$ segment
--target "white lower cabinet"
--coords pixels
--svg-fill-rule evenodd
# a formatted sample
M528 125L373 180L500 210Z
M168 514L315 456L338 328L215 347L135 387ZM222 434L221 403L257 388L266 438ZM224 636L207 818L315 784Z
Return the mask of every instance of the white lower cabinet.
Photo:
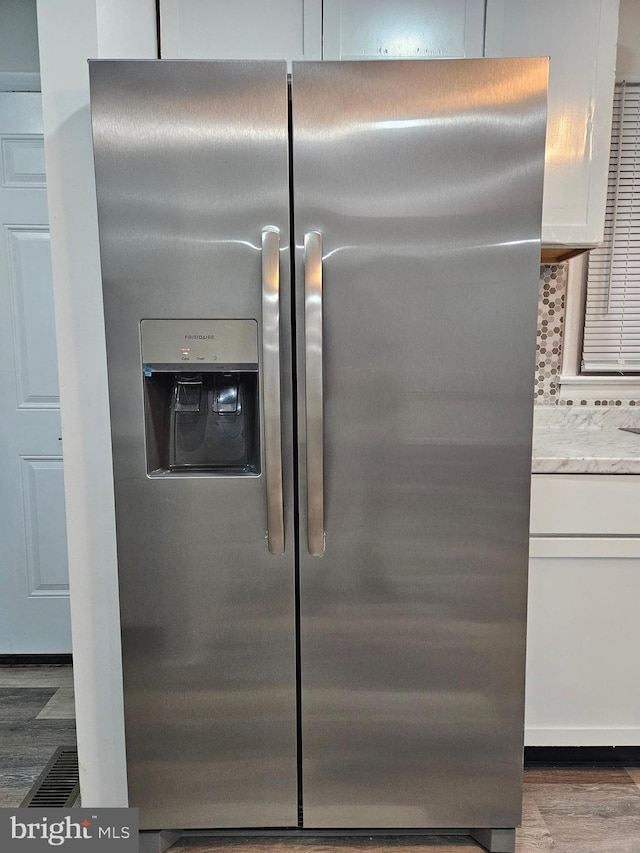
M638 605L640 593L640 476L536 475L532 484L532 531L530 560L525 744L532 746L607 746L640 745L640 666L638 660Z

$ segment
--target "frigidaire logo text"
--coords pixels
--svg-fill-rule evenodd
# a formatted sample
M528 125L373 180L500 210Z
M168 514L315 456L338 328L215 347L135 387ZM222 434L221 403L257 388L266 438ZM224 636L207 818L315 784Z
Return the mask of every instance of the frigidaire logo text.
M117 835L115 827L102 827L96 826L86 818L81 822L72 821L71 816L67 816L61 821L49 821L45 815L37 822L22 823L15 816L11 816L11 839L16 841L23 840L40 840L45 841L52 846L59 846L70 840L88 840L94 838L129 838L130 833L129 826L117 827Z
M185 334L185 339L190 340L205 340L214 339L215 336L212 334Z

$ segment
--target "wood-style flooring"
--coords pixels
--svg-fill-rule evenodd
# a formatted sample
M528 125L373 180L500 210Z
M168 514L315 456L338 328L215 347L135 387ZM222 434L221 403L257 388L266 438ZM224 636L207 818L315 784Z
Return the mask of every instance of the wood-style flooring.
M516 853L539 853L546 850L555 853L640 853L640 768L545 768L526 768L523 795L523 824L516 834ZM73 746L75 742L72 672L70 666L50 667L0 667L0 807L17 807L58 746ZM481 848L467 837L428 836L419 839L408 837L393 839L261 839L183 838L171 848L171 853L388 853L417 853L429 849L436 853L477 853Z
M58 746L75 746L75 728L72 671L70 666L49 666L45 667L0 667L0 807L18 807Z
M516 853L539 853L546 850L555 853L640 853L640 768L538 768L524 770L523 823L516 833ZM240 839L212 839L184 838L170 848L170 853L389 853L417 853L429 849L436 853L478 853L482 848L467 837L426 836L422 838L372 839L307 839L303 841Z

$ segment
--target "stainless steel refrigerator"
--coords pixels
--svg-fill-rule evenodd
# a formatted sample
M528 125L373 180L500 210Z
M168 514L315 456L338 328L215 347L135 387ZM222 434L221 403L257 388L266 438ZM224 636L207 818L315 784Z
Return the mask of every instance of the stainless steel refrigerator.
M92 111L111 406L130 799L146 829L477 830L488 846L506 845L520 819L530 453L548 62L542 59L295 63L289 86L284 62L91 61Z

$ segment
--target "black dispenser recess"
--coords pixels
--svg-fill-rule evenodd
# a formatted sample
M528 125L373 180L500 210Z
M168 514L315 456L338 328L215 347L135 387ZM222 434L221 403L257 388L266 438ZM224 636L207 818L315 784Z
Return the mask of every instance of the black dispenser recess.
M171 321L144 320L141 325L142 339L147 472L150 476L185 475L256 475L260 473L260 435L257 350L257 330L255 321Z

